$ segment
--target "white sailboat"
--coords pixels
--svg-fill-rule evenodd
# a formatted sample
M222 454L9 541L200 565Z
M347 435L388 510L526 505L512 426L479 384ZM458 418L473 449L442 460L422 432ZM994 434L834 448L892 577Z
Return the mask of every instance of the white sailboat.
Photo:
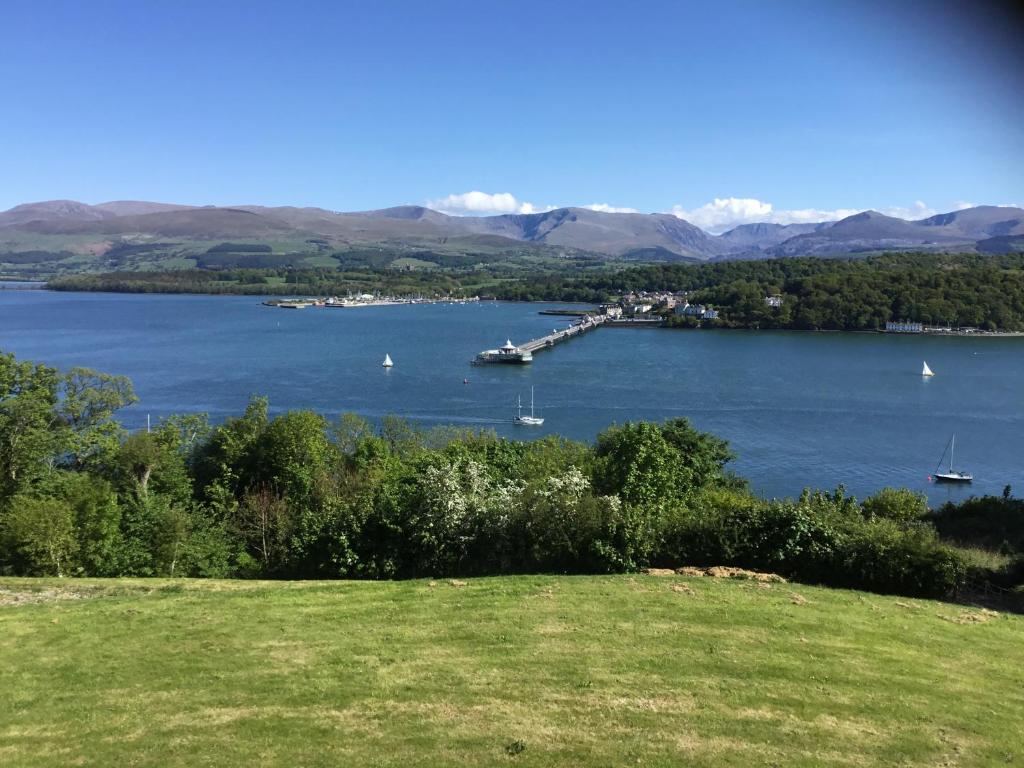
M515 424L531 426L538 426L544 424L544 418L534 416L534 389L531 385L531 392L530 415L525 417L522 413L522 409L521 396L518 400L517 414L514 420Z
M382 366L386 368L391 368L394 364L389 354L386 354Z
M946 451L944 451L933 476L936 482L962 483L971 483L973 479L972 475L968 473L960 471L954 471L953 467L955 444L955 434L953 434L949 443L946 448L950 455L948 471L944 472L939 471Z
M924 377L930 377L935 375L928 365L926 361L924 361L923 364L922 374L920 374Z

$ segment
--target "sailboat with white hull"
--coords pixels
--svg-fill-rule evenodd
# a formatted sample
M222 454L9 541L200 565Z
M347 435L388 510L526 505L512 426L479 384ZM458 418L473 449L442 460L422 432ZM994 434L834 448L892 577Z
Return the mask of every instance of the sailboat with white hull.
M394 364L389 354L386 354L382 366L385 368L390 368L394 366Z
M923 367L921 375L924 377L931 377L935 375L928 365L926 361L923 362Z
M973 479L972 475L968 473L960 471L954 471L953 467L955 444L955 434L953 434L941 458L940 459L933 477L936 482L957 483L971 483ZM950 456L948 470L944 472L940 471L941 466L947 450Z
M516 425L535 426L543 425L544 421L543 417L536 417L534 411L534 388L531 387L530 415L525 417L522 413L522 409L521 396L518 400L517 414L513 421Z

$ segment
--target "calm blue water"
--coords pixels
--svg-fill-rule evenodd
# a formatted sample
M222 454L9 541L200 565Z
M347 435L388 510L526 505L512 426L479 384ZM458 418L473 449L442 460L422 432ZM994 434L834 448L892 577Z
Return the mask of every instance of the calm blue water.
M552 432L587 441L614 422L686 416L699 427L728 439L739 456L734 469L768 496L794 495L807 485L830 488L842 482L860 498L887 484L927 491L933 502L983 493L1000 493L1006 483L1024 493L1024 338L986 339L891 337L876 335L604 328L537 355L531 367L471 367L468 362L480 349L526 340L567 324L564 319L536 314L546 305L493 303L342 309L278 310L247 297L163 296L4 291L0 293L0 349L63 368L80 365L131 377L142 402L121 414L130 428L174 412L206 411L215 420L240 413L252 392L268 395L273 409L312 408L331 416L350 410L371 418L394 412L423 422L492 427L504 435L523 438ZM957 466L976 474L971 489L931 485L927 480L953 431L957 434ZM516 427L510 423L517 394L527 399L535 385L538 411L547 420L542 428ZM918 374L925 359L938 375L926 381ZM380 367L386 352L396 361L394 370Z

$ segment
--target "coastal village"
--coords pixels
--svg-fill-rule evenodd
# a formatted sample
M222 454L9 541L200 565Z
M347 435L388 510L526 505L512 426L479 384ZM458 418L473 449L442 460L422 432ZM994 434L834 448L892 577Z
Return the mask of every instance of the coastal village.
M600 304L595 310L545 310L541 313L580 317L573 325L600 320L599 324L639 327L644 326L668 327L681 325L675 318L686 321L682 325L693 327L714 328L724 319L718 308L702 303L690 303L688 291L624 291L618 301ZM329 308L353 308L429 304L461 304L474 303L494 298L486 296L445 296L435 297L413 296L391 296L367 293L344 296L291 298L266 300L263 305L284 309ZM968 335L1019 335L1015 333L985 330L975 327L944 325L929 325L919 322L898 319L889 321L877 332L897 334ZM780 294L764 295L764 304L771 309L782 309L786 298Z
M376 294L365 293L343 297L306 298L296 299L274 300L265 301L263 305L284 309L305 309L311 307L334 308L355 308L377 306L387 306L429 304L462 304L479 302L481 297L445 297L437 298L381 296Z
M688 292L683 291L673 292L650 292L643 291L625 293L617 304L602 305L602 313L617 317L635 317L653 314L666 315L673 314L679 316L690 317L704 321L712 321L720 319L718 310L702 304L692 304L687 300Z

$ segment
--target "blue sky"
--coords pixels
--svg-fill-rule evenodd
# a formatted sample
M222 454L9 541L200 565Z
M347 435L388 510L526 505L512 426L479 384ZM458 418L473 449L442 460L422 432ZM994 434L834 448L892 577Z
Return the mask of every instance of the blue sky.
M199 204L295 204L349 211L424 202L460 214L594 204L645 211L674 211L713 229L748 219L801 220L868 208L916 216L969 203L1024 204L1024 63L1012 37L1017 20L996 4L958 11L956 2L810 2L483 2L67 2L8 0L1 11L0 209L31 200L70 198L92 203L130 198Z

